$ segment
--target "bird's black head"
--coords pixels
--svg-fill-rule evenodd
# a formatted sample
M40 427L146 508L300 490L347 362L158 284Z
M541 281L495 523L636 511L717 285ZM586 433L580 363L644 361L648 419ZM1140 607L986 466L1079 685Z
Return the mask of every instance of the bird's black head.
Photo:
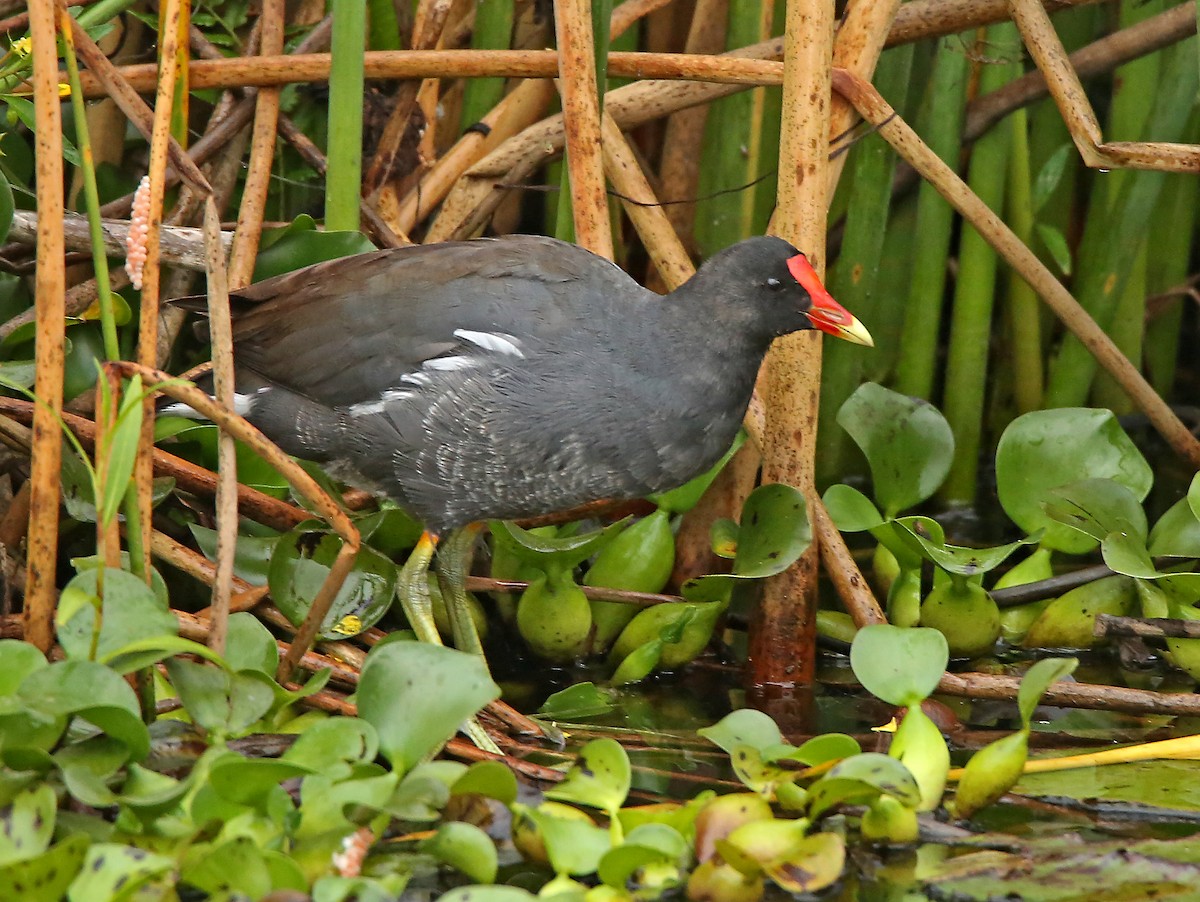
M744 306L754 316L757 326L774 338L805 329L814 328L854 343L872 346L873 340L859 321L832 298L803 253L784 240L772 235L747 239L716 254L703 265L694 280L704 293L717 292L728 302Z

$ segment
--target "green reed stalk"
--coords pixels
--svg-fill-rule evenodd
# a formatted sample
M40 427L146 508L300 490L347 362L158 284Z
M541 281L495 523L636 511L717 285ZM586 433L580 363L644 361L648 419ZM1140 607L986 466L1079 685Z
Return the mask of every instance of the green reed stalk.
M707 256L748 236L751 232L755 209L755 193L753 189L733 190L752 183L759 173L760 155L755 144L760 136L755 134L755 105L762 105L756 91L745 91L720 100L710 105L701 157L694 231L702 256ZM732 49L748 45L760 40L763 0L730 0L725 47Z
M896 160L895 153L879 135L869 134L856 145L848 165L849 187L843 243L827 280L831 293L863 322L871 323L879 303L878 276L882 249L887 228ZM836 416L843 403L860 382L866 356L861 348L840 342L828 342L824 350L817 454L819 482L831 481L843 469L848 436L836 423ZM912 45L906 45L884 52L877 66L874 82L886 97L894 98L902 105L906 95L913 56Z
M366 7L362 0L332 0L333 24L328 129L325 225L328 231L357 231L360 223L359 204L361 188L364 71L363 67L366 31Z
M956 440L955 458L941 493L946 501L970 504L976 496L978 472L978 459L982 442L991 324L996 288L998 256L974 228L964 224L960 245L958 277L955 290L946 374L943 408ZM1011 128L1003 124L981 137L972 149L968 180L969 187L992 209L1002 208L1011 142ZM1014 24L1007 22L988 27L986 53L989 58L1004 56L1018 60L1020 43ZM1021 72L1019 62L986 62L980 75L980 93L996 90Z
M911 271L896 377L898 391L926 399L932 398L953 223L954 211L930 184L923 182L919 188ZM963 36L949 36L939 41L924 107L919 117L920 133L926 142L943 160L956 169L960 151L968 68Z
M513 0L477 0L472 45L473 49L508 49L511 43L514 11ZM501 77L468 79L464 89L461 119L462 128L466 129L478 122L501 101L504 93L505 79Z
M1146 235L1167 175L1162 172L1142 171L1128 173L1105 211L1093 211L1087 221L1078 256L1076 297L1100 325L1113 332L1114 314L1139 250L1138 236ZM1196 42L1195 37L1164 52L1163 72L1156 89L1146 132L1161 141L1175 141L1183 134L1200 81L1200 75L1195 64ZM1046 399L1047 406L1078 406L1086 403L1097 369L1097 363L1077 339L1067 335L1050 368Z
M368 16L368 42L371 50L402 50L399 21L393 0L366 0Z
M1011 358L1014 397L1018 414L1040 409L1044 383L1040 320L1041 306L1036 292L1014 272L1010 274L1007 292L1007 306L1012 352ZM1011 115L1011 150L1009 160L1006 209L1008 215L1007 222L1017 236L1027 245L1033 245L1034 219L1028 129L1028 116L1025 109L1019 109Z
M1200 183L1193 174L1169 174L1154 217L1155 221L1169 223L1170 227L1160 231L1148 248L1148 277L1146 287L1151 296L1180 287L1190 273L1189 260L1190 252L1197 229L1197 205L1200 201ZM1146 328L1145 347L1145 367L1156 390L1165 397L1169 396L1175 381L1185 298L1177 297L1171 300L1163 312L1149 321ZM1199 121L1195 116L1186 139L1194 143L1200 136Z

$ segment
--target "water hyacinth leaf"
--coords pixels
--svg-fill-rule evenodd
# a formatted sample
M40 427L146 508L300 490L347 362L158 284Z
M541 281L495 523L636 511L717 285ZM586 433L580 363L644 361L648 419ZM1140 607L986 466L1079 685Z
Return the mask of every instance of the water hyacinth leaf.
M840 835L822 832L806 837L790 855L767 866L766 873L776 884L786 891L796 894L817 892L830 886L841 877L845 863L845 843Z
M1160 575L1147 551L1144 538L1139 538L1132 529L1114 532L1105 537L1101 545L1102 556L1108 567L1118 573L1138 578L1153 579Z
M559 817L534 809L528 811L528 815L537 825L541 833L550 865L556 874L580 875L595 873L604 854L613 846L608 832L587 820Z
M82 868L90 843L89 838L82 834L73 834L37 857L11 863L0 868L0 898L38 902L62 899Z
M138 701L131 686L118 674L106 666L91 661L63 661L54 663L29 675L21 684L18 695L24 706L33 711L50 717L77 716L93 724L113 739L126 745L132 760L142 761L149 752L150 742L148 730L141 719Z
M768 797L773 794L776 786L793 780L796 776L796 771L783 768L765 761L759 751L749 746L737 746L730 754L730 762L735 774L744 785L756 792Z
M70 887L68 898L71 902L90 902L90 900L132 898L136 889L154 878L167 873L177 865L173 858L129 846L113 843L93 843L87 850L84 865Z
M949 749L938 727L919 705L909 707L894 735L888 754L901 762L913 776L920 790L920 803L916 806L918 811L933 811L940 805L950 765Z
M343 717L324 720L316 723L297 736L296 740L284 753L281 760L292 762L334 778L349 776L351 765L373 761L378 752L378 734L370 724L360 718L347 718Z
M685 513L693 508L730 459L745 442L746 436L745 431L740 429L731 447L710 470L675 489L650 496L650 500L661 508L673 513Z
M863 753L844 759L832 768L825 779L834 780L856 780L893 797L910 806L918 803L920 796L918 786L911 772L898 760L894 757L878 753Z
M187 654L199 657L221 667L225 666L224 660L205 646L182 637L170 635L161 635L135 640L100 656L100 662L121 674L127 674L175 655Z
M1046 530L1041 542L1047 547L1071 553L1083 553L1096 546L1095 540L1050 518L1041 506L1051 490L1080 480L1110 478L1126 486L1139 501L1145 498L1154 479L1151 469L1110 411L1081 408L1029 412L1010 423L999 441L996 456L996 471L999 500L1010 518L1027 533Z
M1200 520L1200 472L1191 481L1187 494L1187 501L1195 516Z
M1193 558L1200 557L1200 520L1193 511L1188 499L1184 497L1170 507L1157 521L1149 536L1148 552L1153 557L1174 557Z
M695 817L695 831L694 848L696 860L700 862L708 861L716 854L718 843L722 842L735 830L743 824L758 820L770 820L773 816L771 804L759 793L731 793L713 798L705 804Z
M697 733L719 747L727 753L732 753L736 747L745 746L760 750L778 746L783 743L783 738L778 726L770 716L761 711L751 708L744 708L732 712L711 726L699 729Z
M498 866L496 846L484 831L472 824L458 821L450 821L439 826L435 835L421 844L421 849L441 862L454 868L476 883L489 884L494 882Z
M96 656L102 659L137 639L149 639L177 635L178 621L144 581L127 571L108 568L104 572L104 600ZM77 608L68 621L57 626L58 640L70 658L85 659L92 655L97 612L94 606L88 604ZM94 597L98 595L98 570L89 567L72 579L66 588Z
M799 747L787 747L786 752L782 746L764 749L764 756L769 760L777 760L786 759L800 762L810 767L851 757L862 752L859 744L853 737L838 733L829 733L814 737L805 742Z
M378 732L382 752L397 770L405 772L448 740L460 725L485 705L500 696L499 687L492 681L485 664L479 656L425 643L397 642L377 647L369 653L361 675L357 695L359 716L374 726Z
M1096 541L1101 541L1110 533L1117 530L1128 531L1144 540L1147 534L1148 525L1145 513L1140 501L1127 487L1111 479L1087 479L1061 486L1051 490L1043 506L1048 516L1089 536Z
M733 570L737 576L756 578L775 575L786 569L809 547L812 537L804 496L799 490L784 484L761 485L748 496L741 513L737 553Z
M0 639L0 697L9 696L17 692L22 681L31 674L48 666L48 662L42 652L32 645L23 641L14 639Z
M270 563L273 552L280 538L276 536L256 536L238 535L235 546L234 561L234 574L252 586L261 586L267 583ZM217 535L216 531L196 524L189 524L189 528L202 553L210 560L215 561L216 553Z
M628 519L622 519L601 530L569 536L554 536L542 535L507 521L489 520L489 528L496 542L514 551L524 560L535 563L540 567L573 568L597 552L623 530L628 523Z
M319 231L311 215L302 214L282 228L266 230L263 234L263 248L256 257L253 280L258 281L321 262L355 254L376 250L368 239L357 231Z
M597 875L604 884L617 889L624 889L635 877L637 872L649 865L658 864L678 866L688 855L688 843L677 830L664 824L645 824L633 829L621 845L609 850L601 860L597 869Z
M42 784L37 787L20 792L13 801L11 807L3 819L3 828L0 832L0 866L41 855L48 847L54 831L57 801L53 788L46 784Z
M310 768L293 760L252 758L231 755L222 757L213 764L209 772L208 786L221 797L237 804L260 808L265 804L266 797L283 781L308 775L315 772Z
M298 626L304 621L313 601L324 582L342 546L342 540L333 533L312 531L299 527L280 537L271 557L268 573L268 582L273 600L292 623ZM370 547L362 546L355 558L353 567L340 588L321 626L322 639L341 639L359 634L377 623L391 606L397 579L397 570L394 563Z
M545 792L546 797L559 801L580 804L600 809L614 815L624 802L631 786L631 772L629 758L624 748L616 740L604 738L591 741L581 749L577 759L562 782Z
M900 394L873 383L868 383L859 387L842 406L837 415L837 422L848 432L865 455L871 471L875 497L887 517L895 517L898 513L931 497L944 481L953 459L954 439L947 421L937 409L925 401Z
M1122 575L1116 575L1095 581L1068 591L1047 606L1028 629L1021 643L1025 648L1087 648L1095 644L1094 625L1096 616L1101 613L1122 616L1130 616L1136 603L1137 593L1134 580Z
M225 653L225 659L230 669L235 671L252 670L273 676L278 665L279 657L278 645L275 639L262 623L253 614L244 611L235 613L229 617Z
M1000 564L1020 546L1037 543L1038 534L1005 545L988 548L971 548L946 544L940 525L933 531L929 525L936 522L924 517L905 517L895 521L898 527L908 532L927 558L946 571L963 576L972 576L990 571Z
M504 804L510 804L515 801L518 793L518 787L515 775L511 768L498 761L480 761L474 763L450 785L451 795L477 795L496 800Z
M845 532L856 532L874 529L884 524L886 520L867 496L850 486L843 484L834 484L827 489L822 500L832 520L839 530Z
M218 896L235 892L250 898L260 898L272 890L272 875L264 858L264 850L251 837L241 836L219 844L193 847L183 862L180 875L181 880L207 893Z
M734 829L725 842L717 844L718 851L726 861L746 873L747 862L734 860L727 852L735 849L761 869L773 862L786 858L797 850L805 838L809 824L808 819L766 819L750 821Z
M419 538L423 529L421 525L404 511L390 502L385 502L380 510L355 519L355 524L365 542L387 557L395 557L401 552L412 548Z
M611 681L614 686L621 686L636 683L648 677L658 666L662 658L665 642L660 638L655 638L639 646L623 658L613 674Z
M1080 662L1075 658L1045 658L1032 665L1022 678L1018 694L1018 707L1023 724L1028 728L1038 703L1048 688L1054 683L1065 678L1074 672Z
M1020 778L1027 760L1029 732L1026 728L995 741L976 752L968 762L961 777L955 794L954 813L958 818L966 818L997 800L1012 788Z
M7 361L0 365L0 386L13 390L31 389L35 379L35 362L31 360ZM4 177L0 172L0 178Z
M600 688L590 681L572 685L549 696L539 709L538 714L550 720L570 720L584 718L606 713L613 709L613 700L610 692Z
M877 623L858 630L851 648L851 666L856 676L866 690L887 703L898 706L917 706L934 691L949 661L949 652L945 636L937 630L922 628L903 628Z

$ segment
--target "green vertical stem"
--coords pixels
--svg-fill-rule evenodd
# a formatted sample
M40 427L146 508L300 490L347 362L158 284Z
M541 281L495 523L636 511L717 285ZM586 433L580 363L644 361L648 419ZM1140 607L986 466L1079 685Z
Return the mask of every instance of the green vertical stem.
M330 79L328 161L326 188L325 224L328 231L357 231L360 223L359 204L361 187L365 29L366 23L366 6L363 0L332 0L333 17L332 60Z
M907 296L897 372L897 389L903 393L926 399L932 398L953 224L954 211L930 184L923 182L919 190L911 279ZM949 36L939 42L924 108L920 117L920 133L928 145L949 165L956 169L961 146L968 69L963 36Z
M403 50L400 33L400 24L395 5L391 0L366 0L368 13L369 29L368 35L369 45L372 50Z
M105 357L109 360L120 360L120 353L103 231L97 182L78 65L70 30L66 29L62 33L66 51L65 56L71 93L71 102L77 142L81 159L81 171L97 290Z
M1112 332L1115 310L1139 250L1138 237L1148 233L1166 175L1159 171L1128 172L1107 211L1090 213L1078 255L1076 297L1098 324ZM1163 72L1156 89L1146 131L1160 141L1175 141L1183 134L1197 90L1196 41L1194 37L1165 51ZM1046 396L1047 406L1078 406L1085 403L1098 367L1094 359L1074 336L1067 336L1051 365Z
M1106 134L1112 140L1150 140L1154 137L1146 132L1146 122L1161 71L1161 54L1150 54L1119 67L1114 73L1112 102ZM1113 333L1114 342L1128 358L1140 365L1144 335L1146 284L1146 238L1140 234L1135 240L1139 250L1114 309L1114 321L1123 325ZM1091 402L1120 414L1131 412L1134 406L1128 397L1106 373L1098 373ZM1163 12L1164 0L1124 0L1120 7L1119 27L1126 29L1144 18ZM1106 178L1110 192L1118 190L1133 173L1116 171Z
M513 24L513 0L477 0L474 27L472 35L472 49L506 49L510 46ZM501 101L504 93L505 79L501 77L469 78L464 88L461 123L463 129L473 126Z
M1147 290L1151 296L1175 289L1183 284L1189 273L1189 252L1196 234L1196 212L1200 183L1193 174L1168 174L1166 188L1160 198L1155 220L1170 224L1170 228L1163 229L1149 247ZM1175 297L1168 302L1162 312L1150 319L1146 327L1145 350L1145 366L1151 383L1161 395L1168 398L1175 381L1185 297ZM1195 121L1189 131L1189 141L1196 142L1198 130Z
M848 204L842 248L828 278L830 293L864 322L870 323L879 300L878 277L881 253L887 228L896 158L894 151L878 134L869 134L854 147L846 175L849 179ZM861 348L842 342L827 342L824 351L816 460L818 484L832 481L843 467L848 434L836 425L836 417L844 401L859 384L866 355ZM902 105L907 92L913 54L912 44L885 51L878 62L874 80L881 93Z
M944 412L956 438L955 458L941 494L946 501L969 504L975 499L984 415L992 316L995 296L998 256L976 229L964 224L960 245L958 278L955 289L944 396ZM993 210L1002 209L1011 140L1011 129L1002 124L981 137L973 147L967 182L976 195ZM1007 21L987 28L987 57L1018 58L1020 44L1016 27ZM987 62L983 67L980 80L980 93L996 90L1021 72L1018 62Z
M755 91L745 91L714 102L705 123L705 139L701 151L701 163L698 181L694 231L702 256L707 256L750 235L754 212L754 193L752 189L734 190L750 184L758 175L759 155L750 151L756 137L754 133ZM762 17L762 0L730 0L726 38L727 50L746 46L759 40Z
M1035 292L1020 276L1013 272L1008 283L1007 306L1012 353L1013 392L1018 414L1040 409L1044 383L1040 314L1040 302ZM1008 223L1018 238L1028 246L1032 244L1034 222L1028 130L1028 116L1025 109L1019 109L1011 115L1011 149L1009 160L1007 203Z

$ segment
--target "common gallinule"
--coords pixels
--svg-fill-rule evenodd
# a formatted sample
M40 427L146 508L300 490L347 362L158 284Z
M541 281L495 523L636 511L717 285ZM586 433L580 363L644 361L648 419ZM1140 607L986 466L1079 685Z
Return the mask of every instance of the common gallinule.
M406 566L402 591L421 596L436 534L490 519L516 519L562 510L600 499L629 499L674 488L708 469L729 447L744 416L762 359L774 338L810 327L866 346L873 343L866 329L828 294L803 254L778 237L750 238L715 255L685 284L665 298L644 289L616 265L577 246L544 237L514 236L384 250L323 262L236 291L234 333L239 412L292 455L324 463L337 478L388 495L423 522L428 532ZM477 534L468 528L441 548L441 570L452 596L462 598L463 558ZM457 642L472 645L470 616L450 601Z

